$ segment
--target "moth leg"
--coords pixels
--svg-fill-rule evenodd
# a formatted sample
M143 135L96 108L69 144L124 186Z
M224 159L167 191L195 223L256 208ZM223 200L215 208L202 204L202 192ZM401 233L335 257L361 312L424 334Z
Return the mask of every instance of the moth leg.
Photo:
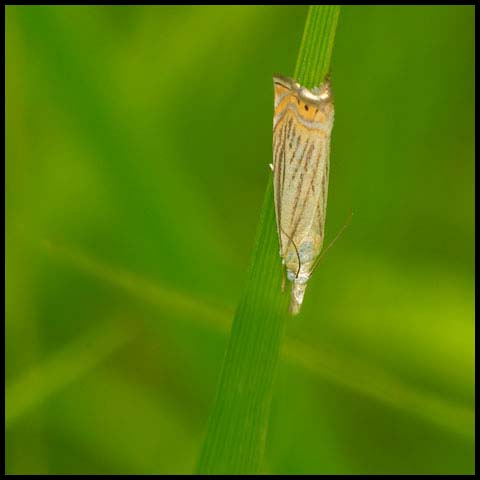
M286 279L285 268L286 267L282 266L282 277L281 292L284 293L286 284Z

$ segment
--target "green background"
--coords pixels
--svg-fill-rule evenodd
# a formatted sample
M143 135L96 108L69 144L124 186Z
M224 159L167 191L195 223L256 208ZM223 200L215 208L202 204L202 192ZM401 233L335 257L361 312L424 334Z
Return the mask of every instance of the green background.
M6 473L193 473L214 396L232 317L244 285L265 186L270 181L273 99L272 73L293 74L307 11L307 7L6 7ZM342 7L331 65L336 114L332 143L327 240L341 228L351 207L355 213L351 225L315 273L308 288L302 314L288 322L286 346L275 385L264 473L473 473L474 460L474 7L388 7Z

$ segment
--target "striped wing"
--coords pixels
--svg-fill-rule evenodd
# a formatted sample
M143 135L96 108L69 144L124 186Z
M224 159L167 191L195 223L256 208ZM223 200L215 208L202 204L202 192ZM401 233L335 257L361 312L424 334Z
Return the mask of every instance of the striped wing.
M275 84L275 108L273 141L274 167L274 195L277 224L280 243L280 253L285 263L290 280L301 277L308 279L315 260L323 245L328 187L330 135L333 124L333 105L329 104L324 107L310 105L301 100L296 94L283 84Z

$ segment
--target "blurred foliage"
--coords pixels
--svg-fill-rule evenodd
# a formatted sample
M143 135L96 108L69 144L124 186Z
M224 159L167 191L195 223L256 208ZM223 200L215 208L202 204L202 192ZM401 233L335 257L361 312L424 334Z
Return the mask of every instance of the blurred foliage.
M194 470L219 374L229 323L243 288L271 157L272 73L293 74L307 7L25 7L7 6L6 13L6 467L8 473L188 473ZM327 238L338 231L351 207L356 214L349 229L317 270L306 296L302 315L288 323L288 348L275 389L265 468L266 473L473 473L474 465L474 6L389 7L342 7L332 62L336 115L331 160Z

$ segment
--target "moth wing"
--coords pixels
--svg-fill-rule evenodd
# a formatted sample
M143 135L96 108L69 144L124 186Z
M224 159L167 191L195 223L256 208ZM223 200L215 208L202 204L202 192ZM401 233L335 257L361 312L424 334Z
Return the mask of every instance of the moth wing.
M316 130L309 129L298 123L293 112L288 112L284 117L283 121L285 125L280 131L276 143L276 166L274 170L274 184L276 209L282 255L288 268L295 272L300 268L300 264L307 264L313 261L320 251L323 243L328 183L329 137Z

